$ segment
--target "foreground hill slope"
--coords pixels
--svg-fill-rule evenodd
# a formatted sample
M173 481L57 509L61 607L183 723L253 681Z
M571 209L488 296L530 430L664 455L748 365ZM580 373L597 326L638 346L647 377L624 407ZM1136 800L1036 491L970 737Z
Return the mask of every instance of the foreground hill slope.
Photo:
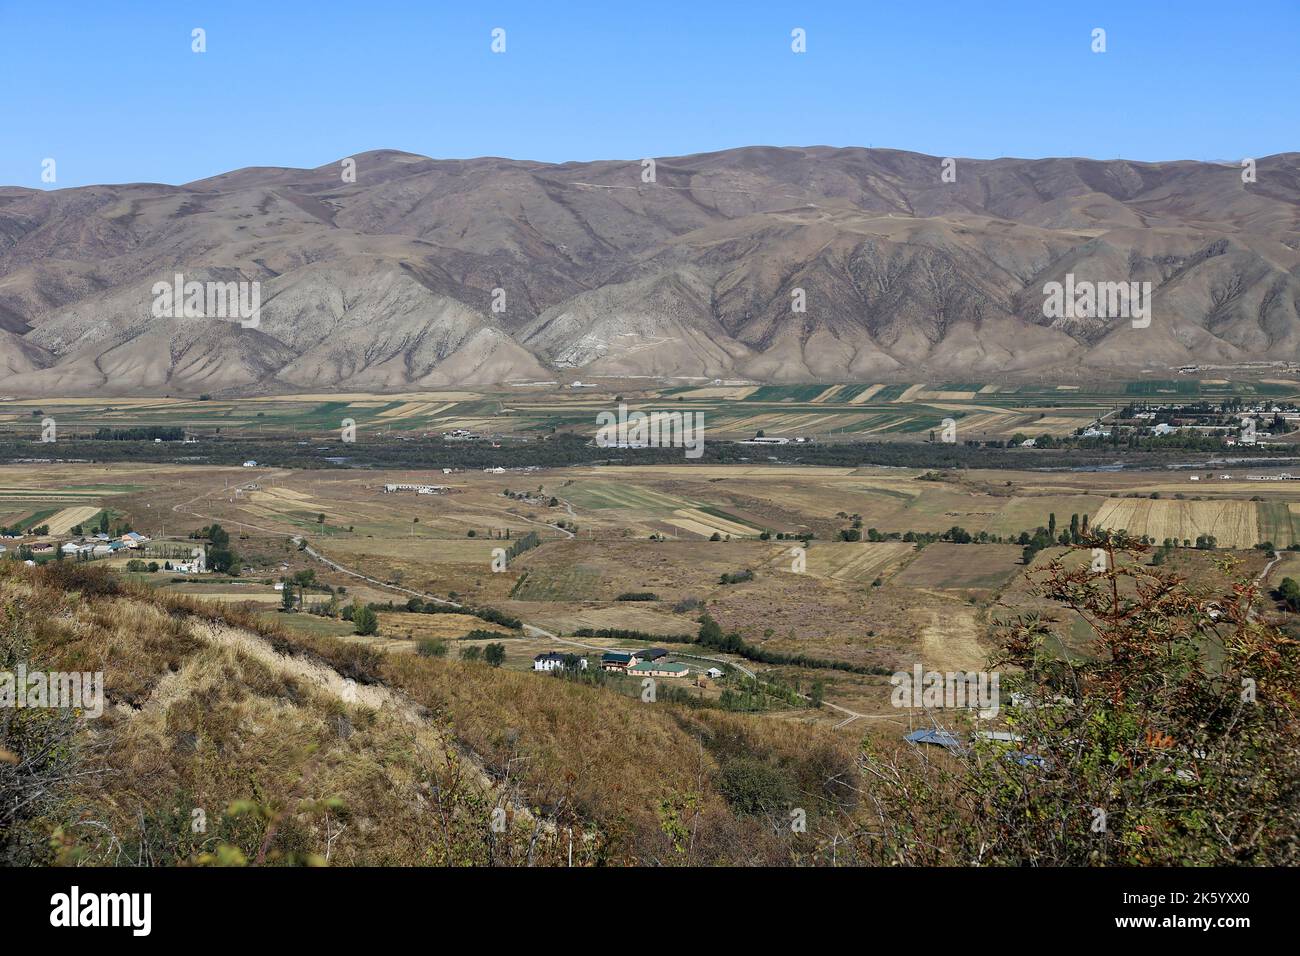
M1195 162L1144 163L1074 159L955 161L956 181L944 182L942 158L890 149L753 147L658 160L648 183L640 160L550 164L502 159L436 160L392 150L357 155L355 182L344 182L341 162L310 169L249 168L181 186L137 184L56 190L0 189L0 388L8 395L95 389L110 393L391 389L536 380L561 374L738 377L768 381L919 379L974 375L1113 374L1184 364L1300 359L1300 153L1260 158L1249 184L1238 166ZM179 272L188 280L260 282L262 319L256 329L215 318L154 318L151 289ZM1127 318L1047 318L1042 287L1069 274L1079 281L1152 283L1152 323L1136 329Z
M0 709L0 862L141 865L200 863L308 863L395 865L563 865L569 861L571 831L574 865L793 862L816 847L818 830L852 808L853 749L812 726L793 740L784 721L640 703L604 689L466 662L401 655L386 657L356 644L286 633L217 605L157 597L108 573L63 566L32 570L0 561L0 601L10 611L0 643L0 672L103 672L106 689L103 716L85 719L60 710ZM780 786L808 810L809 835L784 834L785 806L770 819L722 794L738 773Z

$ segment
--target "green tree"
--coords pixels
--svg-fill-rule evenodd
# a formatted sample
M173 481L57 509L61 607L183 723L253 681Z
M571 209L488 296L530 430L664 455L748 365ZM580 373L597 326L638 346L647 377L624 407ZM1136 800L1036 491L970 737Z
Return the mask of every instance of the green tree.
M223 546L209 546L207 550L206 561L208 569L220 573L226 573L238 576L239 559L237 553L222 545Z
M486 645L483 650L483 657L486 662L494 667L500 667L504 661L506 656L506 649L504 644L498 642L494 642Z
M351 619L357 635L367 636L376 634L378 627L378 616L369 606L355 603L354 602Z
M1286 605L1287 609L1293 612L1300 611L1300 585L1292 578L1288 576L1283 578L1279 585L1278 592L1279 599Z

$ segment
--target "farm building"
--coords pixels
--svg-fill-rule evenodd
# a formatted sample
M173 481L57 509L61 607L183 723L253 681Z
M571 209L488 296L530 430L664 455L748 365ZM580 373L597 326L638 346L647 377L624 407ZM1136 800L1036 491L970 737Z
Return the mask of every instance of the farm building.
M566 666L566 659L567 655L556 652L549 652L535 656L533 667L535 671L544 671L563 670ZM578 658L578 670L585 670L588 665L587 658Z
M656 661L668 655L668 650L657 647L643 649L635 655L642 661Z
M173 570L179 573L202 573L206 571L206 551L202 548L196 548L191 550L191 559L188 561L181 561L173 562Z
M674 662L658 662L644 661L631 666L627 670L628 675L662 678L676 678L689 676L690 671L686 665Z
M711 667L705 671L706 676L715 680L721 678L723 675L723 671L716 667Z
M932 729L924 729L911 732L904 737L907 742L915 744L928 744L940 746L950 749L961 749L961 743L958 737L951 732Z
M601 656L601 669L609 671L625 671L639 663L640 659L636 653L606 652Z

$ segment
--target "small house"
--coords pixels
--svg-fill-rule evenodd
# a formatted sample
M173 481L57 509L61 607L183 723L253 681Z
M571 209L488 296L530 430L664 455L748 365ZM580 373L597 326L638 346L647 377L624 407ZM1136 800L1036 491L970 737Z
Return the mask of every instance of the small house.
M908 743L936 745L952 750L957 750L962 748L961 742L957 736L951 732L934 729L915 730L904 737Z
M625 671L639 663L639 658L636 653L612 652L604 652L601 658L601 669L608 671Z
M716 667L711 667L705 671L706 676L712 679L720 679L723 675L723 671Z
M534 670L547 672L565 669L567 655L556 652L549 652L537 655L534 659ZM588 663L586 658L579 658L577 664L578 670L586 670Z

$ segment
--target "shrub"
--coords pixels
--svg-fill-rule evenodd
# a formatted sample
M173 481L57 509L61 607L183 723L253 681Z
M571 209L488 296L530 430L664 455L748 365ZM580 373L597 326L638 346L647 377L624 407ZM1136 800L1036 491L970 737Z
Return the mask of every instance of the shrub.
M440 658L447 656L448 646L446 640L436 639L426 639L420 641L417 646L417 652L422 656Z
M719 775L718 788L731 807L739 813L750 815L785 813L790 804L792 787L789 778L778 769L759 759L741 756L730 759L722 767Z
M1014 745L976 738L951 760L936 760L914 750L894 757L872 750L865 765L882 808L880 837L860 844L870 859L895 865L1294 865L1300 862L1300 807L1293 784L1300 776L1300 645L1289 639L1257 612L1257 586L1249 578L1202 594L1170 571L1119 557L1140 558L1147 548L1120 534L1093 534L1080 547L1107 551L1106 571L1056 560L1032 574L1038 594L1088 623L1094 638L1086 656L1066 659L1056 617L1027 611L999 623L1001 648L988 667L1002 672L1001 700L1017 694L1021 704L1007 708L1006 718L1017 739Z
M378 618L376 613L367 606L354 604L352 609L351 620L355 627L355 634L366 636L377 634Z

